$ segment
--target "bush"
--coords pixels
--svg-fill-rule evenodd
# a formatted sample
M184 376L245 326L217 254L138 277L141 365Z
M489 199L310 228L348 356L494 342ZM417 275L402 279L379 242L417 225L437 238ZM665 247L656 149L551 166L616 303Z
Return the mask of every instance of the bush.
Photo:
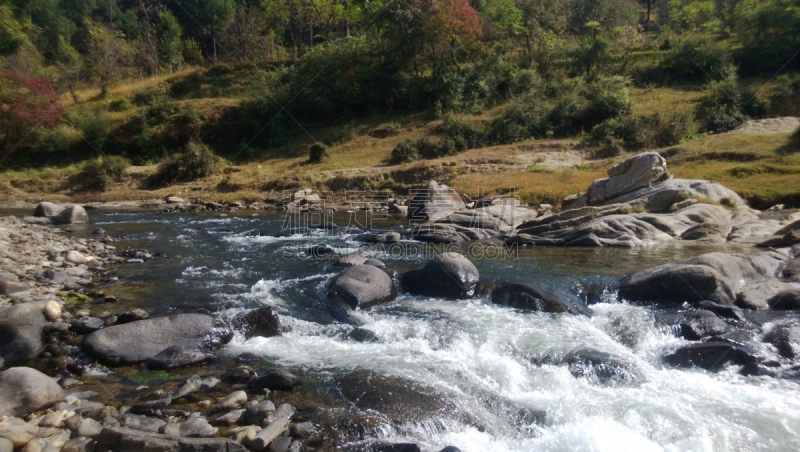
M416 147L410 139L406 139L395 147L392 151L392 162L397 164L415 161L420 159L420 155Z
M659 68L664 72L664 77L672 81L697 82L707 83L713 81L721 81L735 73L737 69L733 66L731 56L707 37L690 37L682 41L672 49Z
M453 118L448 118L436 128L435 132L444 138L451 141L455 150L460 151L481 147L484 141L485 133L482 129L471 124L459 121Z
M487 135L487 141L493 144L509 144L525 140L534 137L541 138L545 134L549 127L546 117L546 108L544 104L538 100L524 101L511 106L502 117L493 121Z
M167 84L163 83L150 90L142 93L137 93L135 96L136 103L147 107L145 114L146 117L157 122L162 122L167 118L177 112L177 107L175 103L171 98Z
M766 111L765 105L755 94L739 83L736 75L732 75L723 80L707 84L704 88L707 94L697 105L697 116L702 125L702 130L706 132L717 133L727 132L736 128L749 119L763 117Z
M86 161L83 165L80 172L75 176L75 183L84 190L95 190L106 191L110 186L112 181L118 181L122 179L125 169L130 166L130 161L120 156L107 156Z
M596 126L592 130L592 140L608 149L616 149L622 147L638 149L669 146L680 143L684 139L696 134L696 127L692 115L685 113L680 113L669 119L665 119L660 113L649 115L640 115L609 119Z
M220 158L213 153L208 146L200 142L191 141L187 144L183 152L170 156L160 163L154 176L154 182L162 184L167 184L177 182L187 182L211 175L218 171L220 164Z
M159 144L157 136L153 132L146 118L142 116L141 121L141 131L136 138L137 153L133 157L133 161L139 165L146 165L150 164L158 159L161 153L161 148Z
M117 98L109 101L108 106L109 111L118 112L123 112L129 110L134 107L131 100L123 97L124 98Z
M324 144L320 143L315 143L310 146L309 153L308 163L320 163L323 159L323 158L327 157L327 148Z

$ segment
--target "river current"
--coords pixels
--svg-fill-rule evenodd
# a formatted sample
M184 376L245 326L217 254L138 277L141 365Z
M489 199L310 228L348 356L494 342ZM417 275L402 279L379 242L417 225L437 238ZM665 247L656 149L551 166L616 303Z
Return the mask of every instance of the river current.
M342 227L287 235L285 219L276 213L242 211L232 213L164 214L150 211L118 212L94 210L88 227L71 227L75 235L90 235L93 228L103 228L107 236L118 237L117 248L145 248L157 256L149 262L124 264L116 270L121 282L107 290L120 298L121 306L139 306L154 315L208 310L226 316L263 305L275 307L286 331L279 337L245 339L239 336L220 350L217 366L230 366L244 357L258 369L281 367L301 376L306 409L312 420L331 432L334 441L345 450L374 441L413 442L430 452L452 444L464 451L800 451L800 384L776 378L739 376L736 365L715 373L671 368L661 363L661 357L686 342L660 319L675 312L626 303L609 290L592 299L593 317L520 311L492 304L484 293L471 300L450 300L401 294L396 300L356 314L359 325L338 323L330 317L325 298L326 285L342 270L331 259L309 258L299 251L311 245L327 244L342 252L361 248L367 256L383 260L396 281L400 272L418 266L438 250L419 243L405 242L395 247L366 245L354 239L364 230ZM504 281L543 282L580 294L589 286L602 286L627 273L711 251L750 252L743 248L675 245L641 249L531 248L505 255L499 243L465 250L480 272L483 287ZM610 383L572 373L562 359L575 349L607 352L631 364L636 377L631 381ZM774 352L755 338L749 344L770 357ZM388 217L375 225L390 228L404 221ZM343 212L335 219L338 224L353 224L352 218Z

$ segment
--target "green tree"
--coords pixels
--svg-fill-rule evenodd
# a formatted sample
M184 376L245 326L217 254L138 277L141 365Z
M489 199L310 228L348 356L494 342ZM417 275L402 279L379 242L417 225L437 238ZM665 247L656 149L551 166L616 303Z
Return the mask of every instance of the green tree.
M27 39L23 26L13 17L13 12L9 6L5 5L0 5L0 55L6 56L16 53L25 43Z
M181 37L182 39L183 30L174 15L167 9L158 13L158 17L155 26L155 30L157 41L158 56L160 65L170 71L177 69L184 62L182 44Z
M85 66L83 56L72 46L63 37L59 37L55 54L55 64L58 69L58 76L57 83L69 91L75 103L79 103L79 99L74 89L76 82L82 78Z
M234 18L236 8L236 4L235 0L186 0L182 2L188 12L192 16L189 20L199 22L200 29L202 33L210 38L212 43L212 59L217 60L217 41L219 34L223 32L230 24Z
M113 30L87 19L87 25L89 37L89 44L86 59L87 65L93 74L99 79L101 88L101 96L105 97L111 82L120 74L127 64L132 54L132 50L125 40L125 36L120 32Z

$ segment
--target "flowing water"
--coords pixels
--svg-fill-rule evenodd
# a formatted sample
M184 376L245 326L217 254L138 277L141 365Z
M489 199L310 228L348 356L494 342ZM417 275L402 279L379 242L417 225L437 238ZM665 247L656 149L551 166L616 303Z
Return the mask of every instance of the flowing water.
M230 366L241 353L257 354L257 366L286 368L302 377L304 400L294 399L310 418L329 432L328 441L350 449L373 441L414 442L431 452L452 444L466 451L752 451L800 451L800 385L789 380L740 376L734 366L718 373L673 369L661 364L661 356L685 342L657 319L670 312L626 303L607 290L593 306L593 317L524 312L494 305L484 296L458 301L401 294L395 301L356 314L361 328L373 333L373 341L355 341L350 333L358 326L332 321L325 299L325 287L340 270L331 260L303 258L294 254L294 248L326 243L342 251L365 246L354 240L359 231L344 228L278 237L284 223L279 215L243 211L228 215L92 211L92 226L73 233L86 234L99 225L111 236L122 236L119 247L145 248L159 256L143 264L126 264L117 270L122 283L107 290L121 297L121 306L134 305L155 314L206 309L228 315L265 304L276 308L287 332L277 338L236 338L220 351L220 366ZM579 293L589 286L603 285L628 272L711 251L730 248L676 245L645 249L534 248L520 250L517 255L495 257L498 247L473 258L484 285L506 280L544 282ZM630 363L635 380L610 382L573 375L562 359L577 348L604 351ZM365 247L366 255L384 260L393 276L425 261L426 246L407 242L398 248ZM770 357L771 351L755 339L751 344ZM383 226L396 224L388 218Z

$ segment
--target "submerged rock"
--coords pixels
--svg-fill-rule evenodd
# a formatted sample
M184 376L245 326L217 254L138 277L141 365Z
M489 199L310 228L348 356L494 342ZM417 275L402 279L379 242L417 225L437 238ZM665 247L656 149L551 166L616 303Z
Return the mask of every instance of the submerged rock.
M401 282L404 289L410 293L435 297L458 298L466 298L473 297L479 281L479 273L475 265L462 255L454 252L446 252L439 255L421 267L402 273Z
M793 359L800 355L800 325L788 323L786 324L780 324L773 327L764 335L764 341L774 346L780 355L789 359Z
M718 370L730 362L741 365L757 362L756 358L741 348L727 342L717 341L705 342L693 343L679 348L663 358L665 363L676 367L699 367L708 370Z
M280 319L275 309L269 306L264 306L248 311L235 317L233 321L233 327L238 330L244 332L245 338L258 337L272 337L280 334Z
M247 384L247 389L252 392L267 389L274 391L292 391L301 384L298 378L294 375L286 371L280 370L272 370L261 376L250 379Z
M548 286L508 282L505 282L491 292L491 301L496 304L522 309L553 313L562 313L592 315L591 311L580 298L565 291L560 291Z
M193 349L187 349L177 346L171 346L159 353L148 361L148 368L152 370L166 370L200 364L212 361L216 359L215 355L204 351Z
M175 346L191 349L196 349L219 342L227 342L231 337L231 332L226 328L219 326L213 317L200 314L178 314L172 316L143 320L101 329L85 337L81 346L90 354L110 365L125 365L149 360L167 348Z

